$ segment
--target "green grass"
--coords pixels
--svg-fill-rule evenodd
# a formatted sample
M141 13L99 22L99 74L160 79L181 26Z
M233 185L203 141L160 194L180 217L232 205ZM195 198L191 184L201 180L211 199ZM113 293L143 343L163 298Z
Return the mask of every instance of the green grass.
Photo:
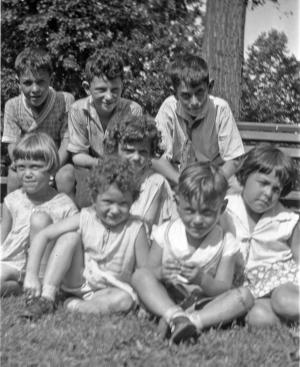
M255 367L266 366L275 367L298 366L298 362L292 362L289 357L289 353L297 347L288 327L284 326L271 328L250 330L246 327L236 326L225 330L213 329L202 333L195 345L184 345L168 347L167 341L162 341L156 333L156 324L145 318L139 318L133 313L126 316L104 316L73 314L69 313L59 307L54 315L46 316L35 323L24 321L18 318L18 314L22 311L24 297L11 297L1 300L1 366L31 366L122 366L126 367L137 366L168 366L172 367L181 366L187 367L191 366L212 367L224 366Z

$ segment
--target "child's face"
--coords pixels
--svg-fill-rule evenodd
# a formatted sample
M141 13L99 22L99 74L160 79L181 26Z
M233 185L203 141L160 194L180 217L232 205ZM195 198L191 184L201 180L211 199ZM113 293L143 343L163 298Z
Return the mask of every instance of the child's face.
M23 190L29 195L46 193L49 188L49 183L51 174L47 169L46 162L39 160L28 160L18 159L15 163L18 179L20 180Z
M127 159L132 163L134 168L136 172L142 172L149 163L150 157L150 149L151 151L149 139L148 141L146 138L143 142L135 142L131 144L126 143L122 145L120 143L118 147L118 152L119 156L120 156Z
M177 89L177 98L181 104L185 112L190 116L195 117L199 115L203 110L206 104L208 99L209 89L209 85L205 82L203 82L196 87L192 87L186 84L186 83L182 81Z
M112 228L117 226L127 220L129 216L130 208L133 202L133 198L131 192L121 192L116 185L112 184L107 189L107 190L100 194L98 194L94 204L95 209L98 217L105 226Z
M214 227L219 219L226 206L226 200L220 200L217 205L214 205L213 207L203 203L200 207L195 200L191 203L185 199L181 194L177 198L177 205L178 213L185 226L186 231L188 238L198 241L203 239Z
M119 77L110 80L105 77L94 77L92 81L88 86L88 84L84 85L86 92L92 96L94 104L95 104L97 111L99 115L108 116L113 112L118 103L121 96L122 91L122 87L123 87L121 78Z
M19 77L19 83L21 92L24 94L26 101L27 105L32 108L37 108L43 105L47 98L49 92L49 88L51 83L51 77L48 71L41 69L33 73L29 69L23 74Z
M251 173L247 179L242 192L242 196L247 207L251 209L254 213L261 214L274 207L278 201L282 190L282 186L278 178L274 173L266 174L257 171L252 173Z

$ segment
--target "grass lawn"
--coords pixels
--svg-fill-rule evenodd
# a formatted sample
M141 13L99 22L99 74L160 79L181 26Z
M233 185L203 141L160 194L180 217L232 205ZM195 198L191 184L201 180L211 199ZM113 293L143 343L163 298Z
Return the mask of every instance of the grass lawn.
M145 367L152 366L182 366L187 367L191 366L212 367L224 366L255 367L265 366L276 367L298 366L299 362L291 362L289 352L297 348L294 340L290 333L290 329L285 326L271 328L250 330L246 327L237 326L224 330L212 329L201 334L196 345L184 345L168 347L167 342L162 340L156 333L156 324L145 318L139 318L133 313L126 316L94 316L67 313L60 306L54 315L46 316L34 323L18 319L18 313L23 309L24 297L11 297L1 300L1 366L28 366L32 367L39 366L141 366Z

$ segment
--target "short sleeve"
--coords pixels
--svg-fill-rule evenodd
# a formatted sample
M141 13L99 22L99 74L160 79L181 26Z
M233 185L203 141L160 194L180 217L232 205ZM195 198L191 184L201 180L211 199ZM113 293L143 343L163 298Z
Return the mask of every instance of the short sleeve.
M227 102L221 99L222 103L218 106L218 110L216 118L216 122L220 155L223 160L226 161L234 159L244 154L244 149L241 137L231 110Z
M143 115L143 111L141 106L137 103L133 101L132 100L130 105L131 113L133 116L137 116L138 117Z
M235 254L239 253L240 250L238 242L234 235L230 232L225 232L224 235L224 239L223 237L224 244L222 256L232 256Z
M68 120L68 116L71 105L73 104L75 100L73 95L69 93L63 92L62 93L64 99L65 109L63 117L63 121L61 130L60 134L61 140L66 139L68 140L69 139Z
M84 110L77 107L77 102L71 106L68 116L68 120L69 138L68 150L72 153L89 153L90 143L88 138L87 123L87 119L84 113Z
M17 122L18 122L17 114L18 108L18 98L13 98L9 100L8 100L6 104L5 103L4 118L4 124L2 140L3 143L17 143L21 135L21 130Z
M176 100L173 96L166 99L160 107L155 119L158 129L161 133L162 141L161 147L164 151L164 155L168 160L172 160L173 156L173 133L176 116Z

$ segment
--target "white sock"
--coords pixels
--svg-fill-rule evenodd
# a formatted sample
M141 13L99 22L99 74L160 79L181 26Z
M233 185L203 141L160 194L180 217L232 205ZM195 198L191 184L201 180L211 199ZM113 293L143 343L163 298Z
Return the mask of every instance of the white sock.
M196 326L198 332L202 330L204 325L203 326L203 321L199 312L195 311L194 311L190 313L189 312L188 316L191 322Z
M167 321L168 325L173 318L181 316L186 316L186 314L183 309L179 306L175 306L177 305L170 307L165 313L163 316L163 318Z
M55 300L56 292L57 292L57 288L55 286L46 284L47 285L43 285L42 293L42 297L49 299L53 301Z

